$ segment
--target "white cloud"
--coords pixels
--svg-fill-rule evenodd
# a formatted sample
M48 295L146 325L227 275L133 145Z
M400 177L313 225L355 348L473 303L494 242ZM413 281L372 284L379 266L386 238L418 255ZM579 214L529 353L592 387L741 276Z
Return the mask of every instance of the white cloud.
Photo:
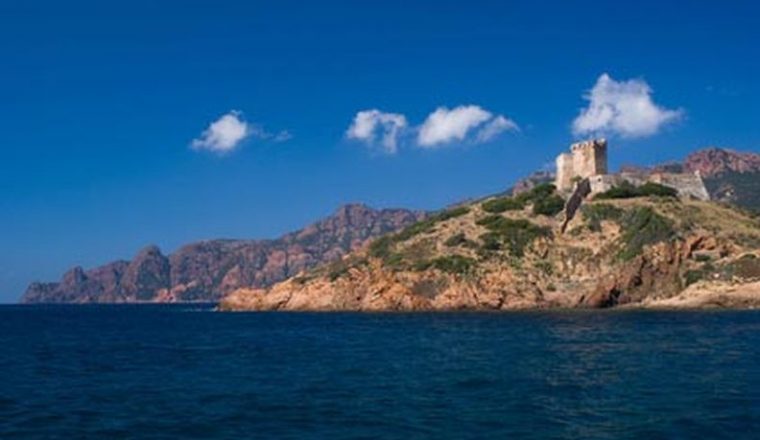
M472 130L480 128L474 139L475 143L487 142L505 130L518 130L517 123L501 115L495 116L490 112L476 105L463 105L451 109L440 107L430 114L420 128L417 139L418 145L424 148L434 148L453 141L464 141Z
M506 131L519 131L519 128L515 122L501 115L498 115L489 122L484 125L478 132L476 138L476 143L482 143L487 142L493 139L503 132Z
M492 114L478 106L474 105L460 106L450 110L445 107L440 107L430 114L420 128L417 140L418 144L423 147L433 147L439 144L446 143L456 140L462 141L466 137L468 132L491 118Z
M644 80L636 79L618 82L605 73L600 76L594 86L584 98L590 102L587 108L581 110L579 115L573 122L572 131L577 136L591 134L615 134L625 137L642 137L652 135L658 132L661 127L668 123L678 120L683 114L683 110L679 109L673 110L661 107L654 103L651 96L652 90Z
M293 138L293 136L289 131L285 130L282 130L273 136L273 141L276 142L284 142L289 140Z
M376 109L372 109L358 112L346 133L347 138L364 142L371 146L379 139L384 150L388 153L392 154L396 152L398 147L398 139L402 131L407 127L407 121L405 116L401 114L383 112Z
M191 144L192 148L198 150L207 150L218 153L224 153L234 150L240 143L240 142L250 135L260 133L260 130L253 127L243 119L242 113L236 110L232 110L215 121L211 123L207 129L202 133L200 137L193 140Z

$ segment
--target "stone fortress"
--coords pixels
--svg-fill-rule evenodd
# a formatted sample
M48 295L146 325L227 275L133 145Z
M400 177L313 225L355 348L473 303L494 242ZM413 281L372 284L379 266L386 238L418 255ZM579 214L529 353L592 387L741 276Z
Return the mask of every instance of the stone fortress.
M556 170L555 185L558 191L565 193L570 193L574 191L578 183L588 179L591 194L601 193L625 182L638 186L648 182L658 183L676 189L680 197L690 197L702 200L709 200L710 196L701 177L698 173L674 173L661 171L633 170L612 174L608 173L607 156L607 141L603 139L595 139L572 144L569 153L560 153L556 159Z

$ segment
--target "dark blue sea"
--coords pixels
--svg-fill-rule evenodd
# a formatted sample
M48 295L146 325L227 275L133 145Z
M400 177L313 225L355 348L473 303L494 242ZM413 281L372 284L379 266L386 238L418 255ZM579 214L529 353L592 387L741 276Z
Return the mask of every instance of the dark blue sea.
M1 306L0 311L0 439L173 439L177 438L346 439L760 439L760 312L560 312L405 314L216 313L208 306Z

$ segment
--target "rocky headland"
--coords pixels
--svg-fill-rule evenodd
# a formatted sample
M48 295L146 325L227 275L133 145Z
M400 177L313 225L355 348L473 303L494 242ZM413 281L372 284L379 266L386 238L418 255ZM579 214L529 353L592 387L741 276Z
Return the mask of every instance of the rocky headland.
M751 213L729 205L677 197L674 191L653 184L635 194L604 193L584 202L563 233L564 201L550 184L541 184L515 196L499 196L450 208L393 234L379 238L366 247L332 263L298 275L268 288L243 288L231 293L221 301L220 310L345 310L370 311L483 310L503 310L549 308L670 307L760 307L760 219Z

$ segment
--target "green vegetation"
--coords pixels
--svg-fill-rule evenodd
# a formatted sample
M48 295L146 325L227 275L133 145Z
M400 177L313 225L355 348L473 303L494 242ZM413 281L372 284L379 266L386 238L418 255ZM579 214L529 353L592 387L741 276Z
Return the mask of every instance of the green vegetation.
M392 235L385 235L375 240L370 244L369 248L369 252L370 256L377 258L384 259L388 257L390 253L390 247L394 244L394 240Z
M553 184L546 183L537 185L529 191L523 192L512 197L502 197L486 201L481 205L484 211L495 214L501 213L506 211L523 210L528 203L533 205L533 213L537 215L542 215L553 216L561 212L564 207L564 199L555 193L555 187Z
M525 202L534 202L538 200L546 198L555 193L556 188L553 184L549 183L543 183L538 185L537 185L530 190L519 194L516 197L516 199L521 200Z
M419 234L432 230L437 223L461 216L470 212L470 207L462 206L442 211L433 215L426 219L411 225L396 234L391 234L383 236L375 240L370 244L369 253L371 256L385 260L391 256L392 247L397 243L405 241Z
M624 260L629 260L640 254L644 246L660 242L669 240L675 236L675 232L670 221L658 214L648 207L638 207L624 213L620 220L622 231L621 239L624 246L618 256Z
M563 198L556 194L552 194L544 198L536 200L533 205L532 210L534 214L539 215L554 216L563 211L565 203Z
M677 197L677 191L673 188L653 182L649 182L637 187L627 181L623 181L620 185L616 186L605 192L597 194L594 198L595 200L618 199L653 196L660 197L669 197L673 198Z
M501 197L484 202L482 205L483 210L490 213L501 213L506 211L521 210L526 206L524 202L511 197Z
M564 209L565 200L556 193L556 188L553 184L545 183L536 186L530 190L517 196L518 200L522 200L526 203L532 203L532 210L533 214L538 215L554 216Z
M431 267L433 267L444 272L455 274L466 274L471 272L475 266L475 261L474 259L458 255L453 255L436 258L430 262Z
M524 256L525 248L537 238L542 237L549 236L551 232L549 228L536 225L527 220L521 219L511 219L496 215L492 215L479 220L475 223L486 228L490 231L480 237L483 249L492 251L506 248L513 256L520 257Z
M640 254L644 246L669 240L675 236L675 232L672 222L668 219L658 214L651 207L637 207L630 210L625 210L606 203L594 203L582 207L581 212L590 231L597 232L601 231L601 221L615 221L621 228L621 240L623 247L617 256L624 260L629 260Z
M685 286L688 286L706 278L707 274L703 269L695 269L693 270L688 270L684 275L684 282Z
M619 221L624 212L623 210L607 203L583 204L580 211L588 227L592 232L601 232L601 221Z

